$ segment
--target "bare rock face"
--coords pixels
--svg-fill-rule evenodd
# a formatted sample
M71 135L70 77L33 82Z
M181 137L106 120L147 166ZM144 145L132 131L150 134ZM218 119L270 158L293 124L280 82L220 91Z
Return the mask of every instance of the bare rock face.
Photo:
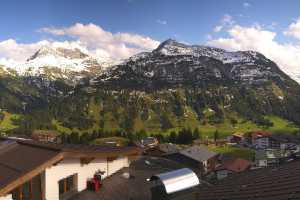
M57 48L57 51L61 53L62 53L63 56L67 58L74 59L82 59L88 57L88 55L84 53L83 53L77 48L73 49Z

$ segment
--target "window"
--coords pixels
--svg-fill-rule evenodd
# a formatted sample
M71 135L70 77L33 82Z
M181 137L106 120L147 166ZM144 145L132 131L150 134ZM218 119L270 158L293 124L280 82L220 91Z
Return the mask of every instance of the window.
M29 181L20 186L12 192L12 194L13 200L41 200L42 195L41 188L41 177L38 175Z
M32 186L31 192L32 190L32 200L41 200L42 198L42 193L41 178L40 176L36 176L38 177L35 177L32 179L31 186L32 184L31 188Z
M31 188L32 190L31 186L31 182L25 182L27 183L23 184L22 189L22 194L23 192L22 199L23 200L30 200L31 194Z
M59 183L59 193L60 195L64 195L64 194L69 192L76 191L77 189L77 174L75 174L70 176L69 176L66 178L60 180Z

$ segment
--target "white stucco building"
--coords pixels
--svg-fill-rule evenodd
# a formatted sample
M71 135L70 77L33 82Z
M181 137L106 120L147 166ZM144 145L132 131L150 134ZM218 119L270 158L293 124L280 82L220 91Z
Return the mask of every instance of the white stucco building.
M139 156L139 150L135 147L126 147L67 145L46 144L30 141L6 140L0 140L0 164L7 163L0 166L0 200L56 200L65 199L77 192L84 191L87 187L87 181L92 178L97 171L101 171L101 178L105 178L113 174L124 167L128 167L131 161ZM6 153L1 153L1 149L5 149Z

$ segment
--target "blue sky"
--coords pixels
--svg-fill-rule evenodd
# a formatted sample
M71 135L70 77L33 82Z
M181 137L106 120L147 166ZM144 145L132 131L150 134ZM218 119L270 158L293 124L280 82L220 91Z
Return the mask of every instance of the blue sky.
M2 0L0 10L0 64L9 65L23 61L43 46L71 48L78 48L94 56L102 59L117 60L123 59L143 51L150 51L155 48L164 40L172 38L185 43L210 45L233 51L240 50L251 50L258 51L274 61L286 72L300 77L300 0L294 0L25 0Z
M280 30L286 28L293 20L299 18L300 1L294 0L258 0L254 1L232 0L147 0L71 0L28 0L24 1L14 0L2 0L1 5L0 19L1 29L0 40L4 40L10 38L14 38L21 42L33 42L48 36L35 31L39 28L53 26L57 27L70 26L75 23L94 23L111 32L127 32L141 34L155 39L161 41L167 38L174 38L191 43L205 43L206 37L218 23L223 15L227 14L232 16L236 22L242 25L251 25L255 23L259 23L265 25L270 25L275 22ZM278 40L283 41L287 41L282 37L279 33ZM247 2L250 6L245 8L243 4ZM160 24L159 21L166 22L166 24Z

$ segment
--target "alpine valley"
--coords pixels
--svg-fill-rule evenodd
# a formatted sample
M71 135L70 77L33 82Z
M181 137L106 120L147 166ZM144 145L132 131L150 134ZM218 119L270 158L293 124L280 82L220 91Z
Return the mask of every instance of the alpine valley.
M11 66L0 66L0 126L1 132L17 132L28 133L36 129L53 129L66 133L77 132L81 133L85 132L122 130L128 132L135 132L141 130L151 133L165 133L185 127L198 128L207 135L211 134L217 129L224 135L239 131L244 131L263 129L280 132L300 132L300 85L283 72L276 64L258 52L249 51L229 52L221 49L204 46L188 45L171 40L167 40L159 45L155 50L138 54L120 62L105 61L95 58L76 49L68 49L43 47L22 64Z

